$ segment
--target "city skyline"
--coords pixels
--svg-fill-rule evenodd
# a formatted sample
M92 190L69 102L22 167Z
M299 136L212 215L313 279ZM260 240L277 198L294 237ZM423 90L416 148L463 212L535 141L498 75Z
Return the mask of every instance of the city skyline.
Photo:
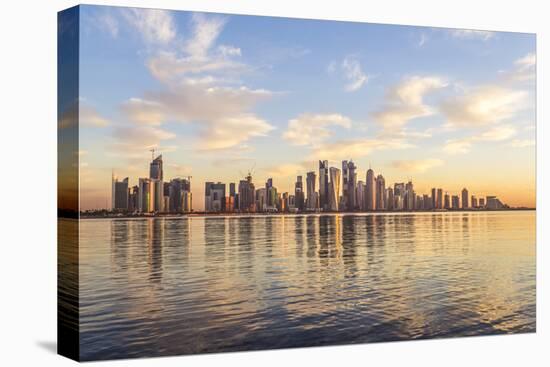
M139 214L164 213L293 213L409 211L490 209L494 210L511 208L508 204L504 203L495 195L480 196L464 187L460 192L453 193L440 187L432 187L431 193L423 193L415 190L414 181L387 183L382 173L376 174L370 166L363 181L357 174L357 167L351 159L341 161L341 169L329 165L328 161L318 160L318 171L310 171L305 174L307 188L304 192L304 175L297 175L293 192L278 190L273 177L267 178L264 185L255 183L251 172L237 182L204 181L204 205L198 209L193 204L192 176L169 178L165 179L162 154L155 157L153 150L152 159L149 166L149 177L138 177L138 185L131 186L129 176L121 180L113 174L111 180L111 207L105 209L116 213Z
M413 181L418 192L429 193L434 184L458 195L464 186L481 197L495 195L511 206L535 207L535 36L527 34L293 19L83 6L81 12L83 31L80 96L80 136L81 210L108 207L112 189L107 183L114 172L120 177L130 177L132 187L139 177L149 177L148 167L144 164L152 147L169 162L164 168L166 178L193 176L193 206L199 211L204 204L204 182L238 183L252 167L257 186L272 176L280 192L293 192L297 174L301 174L307 192L306 173L317 170L318 159L327 160L330 166L341 168L341 161L352 158L363 181L369 166L376 166L375 173L383 172L386 183ZM110 62L102 63L107 52Z

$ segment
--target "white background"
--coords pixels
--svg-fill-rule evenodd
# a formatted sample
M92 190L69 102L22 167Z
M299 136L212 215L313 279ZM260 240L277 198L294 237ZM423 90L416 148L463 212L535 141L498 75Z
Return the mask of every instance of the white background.
M3 1L0 11L0 87L2 91L0 103L0 279L2 286L0 296L0 364L4 366L25 365L68 365L74 363L55 354L56 330L56 19L58 11L78 3L58 0L32 1ZM550 103L544 92L550 85L548 68L550 57L550 21L544 0L487 1L477 0L389 0L379 1L339 0L325 1L273 0L190 0L120 1L94 1L98 4L156 7L174 9L326 19L530 32L537 32L538 95L537 142L537 227L538 301L536 334L408 342L369 344L365 345L148 359L106 362L101 365L146 365L165 366L186 365L263 366L298 365L332 366L346 364L369 365L475 366L480 365L517 366L548 365L550 358L545 350L550 344L550 308L548 279L549 251L545 250L549 236L548 196L543 189L549 187L548 173L549 141L544 110Z

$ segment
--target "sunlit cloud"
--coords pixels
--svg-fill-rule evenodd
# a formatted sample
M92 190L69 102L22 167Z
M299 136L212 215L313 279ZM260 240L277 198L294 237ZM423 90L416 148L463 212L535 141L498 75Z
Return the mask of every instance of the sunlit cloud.
M515 90L494 85L478 87L466 92L462 95L451 98L442 103L440 110L447 120L448 124L458 127L471 127L482 126L499 123L514 116L518 112L526 108L528 93L521 90Z
M443 165L444 161L440 159L421 159L419 160L397 160L392 162L391 165L395 168L405 172L424 172L433 168Z
M360 63L358 59L354 57L349 56L343 59L341 66L343 71L344 78L348 81L345 87L346 91L353 92L359 90L362 86L368 82L369 78L363 71Z
M111 10L109 9L101 12L96 16L90 19L87 25L90 25L97 29L108 33L111 37L116 38L118 37L120 27L118 19L113 15Z
M152 43L167 44L175 39L177 32L176 26L170 11L157 9L125 8L121 9L123 17L143 38L148 43Z
M348 129L351 127L351 121L348 117L338 114L313 114L305 113L289 121L287 130L283 134L283 138L293 145L301 146L318 144L322 142L333 135L333 133L330 127L340 127Z
M424 96L428 93L438 89L446 87L447 83L442 79L438 77L426 77L414 76L405 79L400 83L389 90L386 96L386 100L383 106L371 115L381 125L386 132L398 132L412 119L429 116L434 114L435 110L423 102Z
M194 58L202 58L206 57L209 50L213 45L219 36L225 25L227 19L217 16L211 16L207 17L200 13L193 13L192 18L192 37L187 40L185 47L186 50L189 55Z
M368 155L375 151L382 150L394 150L405 149L414 147L415 146L401 139L388 139L384 140L380 139L345 139L337 141L325 143L313 149L310 156L310 159L320 159L337 160L363 157Z
M420 38L418 42L418 47L423 47L427 41L428 39L428 38L425 33L421 33L420 36Z
M129 159L143 159L148 150L153 149L160 153L173 151L176 149L176 145L166 144L166 142L175 139L176 135L169 131L157 127L149 126L132 126L119 126L114 129L112 136L114 140L109 149L111 153L118 157L123 157Z
M391 132L387 135L385 131L378 135L379 138L388 138L386 137L392 138L415 139L423 139L430 138L433 136L435 129L431 128L426 129L421 131L413 130L408 128L404 128L396 132Z
M167 172L167 176L174 177L181 177L190 176L192 173L192 167L189 165L184 165L173 163L167 163L164 167Z
M218 45L218 50L221 54L223 57L240 56L241 56L241 50L240 48L228 45L220 45L219 47Z
M229 157L217 158L211 161L212 166L217 167L237 167L239 166L248 169L254 165L255 159L250 157L235 156L233 157Z
M228 149L247 141L253 137L257 137L266 136L274 127L265 121L252 114L243 114L231 117L221 118L210 122L209 126L203 129L201 135L203 139L201 143L198 147L199 150L211 150Z
M80 126L95 127L105 127L111 124L109 120L101 116L97 110L92 106L83 101L80 101L79 108L79 122Z
M510 125L502 125L500 126L496 126L480 133L476 135L474 135L464 138L447 140L443 149L445 153L454 155L459 154L464 154L469 152L475 142L491 142L508 140L517 134L516 128Z
M451 31L451 35L456 38L461 39L467 39L476 40L487 41L495 37L495 32L480 30L457 29Z
M235 87L227 76L242 71L246 66L230 59L241 55L241 48L226 44L215 47L216 42L226 23L226 18L194 14L191 21L191 37L182 42L184 52L179 54L175 51L159 51L148 61L147 65L152 75L166 87L162 90L146 92L140 97L134 97L124 102L121 107L127 118L135 123L156 126L160 126L168 121L172 121L196 125L198 129L197 149L202 151L235 148L244 144L254 137L264 136L275 128L251 111L256 104L273 96L272 92L261 88L253 89L243 85Z
M514 67L512 70L502 71L505 80L512 82L525 82L534 81L536 78L536 55L533 53L528 53L528 54L518 59L514 63Z
M516 148L521 148L535 146L536 144L536 140L534 139L515 139L510 142L509 146Z
M154 125L156 126L161 125L165 117L164 108L159 102L146 100L139 98L131 98L124 102L121 107L122 109L130 120L142 124Z
M302 173L304 169L302 165L290 163L288 164L283 164L275 166L269 167L265 170L268 176L277 177L281 177L283 178L295 176Z
M471 150L472 144L472 140L470 139L451 139L447 140L443 149L445 153L453 155L461 154L465 154L469 152Z
M351 55L347 56L340 62L333 61L328 64L327 69L328 74L334 74L338 73L346 82L345 88L344 89L348 92L354 92L358 90L369 81L369 77L362 69L360 62L356 56Z

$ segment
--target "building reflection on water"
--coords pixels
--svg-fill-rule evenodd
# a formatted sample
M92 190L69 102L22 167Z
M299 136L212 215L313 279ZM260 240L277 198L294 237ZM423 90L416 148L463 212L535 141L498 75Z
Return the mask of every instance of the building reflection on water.
M81 289L83 342L89 350L102 350L101 356L114 358L118 355L183 354L204 351L220 351L350 343L388 340L535 331L535 213L484 213L369 215L331 215L167 218L85 221L81 224Z

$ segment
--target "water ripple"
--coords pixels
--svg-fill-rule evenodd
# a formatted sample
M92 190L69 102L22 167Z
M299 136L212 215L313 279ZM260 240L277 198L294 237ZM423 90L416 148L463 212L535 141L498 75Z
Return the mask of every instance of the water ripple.
M482 212L478 213L432 213L422 214L164 218L100 220L81 221L79 268L81 352L84 360L356 343L409 339L528 332L535 332L535 212ZM72 286L61 284L61 291Z

